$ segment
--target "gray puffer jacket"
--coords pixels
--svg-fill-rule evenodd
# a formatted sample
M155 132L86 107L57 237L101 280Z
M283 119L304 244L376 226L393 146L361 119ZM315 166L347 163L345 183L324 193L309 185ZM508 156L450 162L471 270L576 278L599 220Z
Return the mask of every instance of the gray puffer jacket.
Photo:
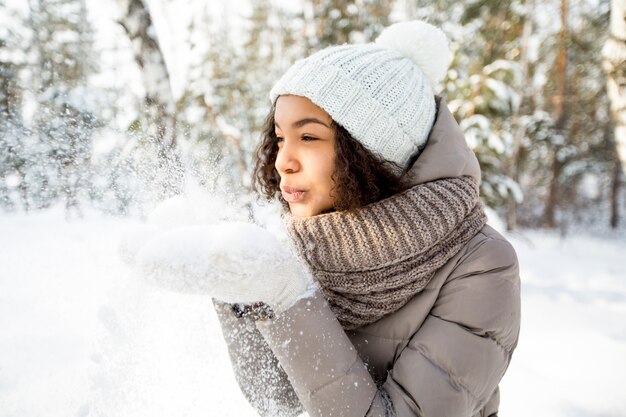
M237 380L245 396L262 416L295 416L306 410L310 416L362 417L366 416L479 417L496 416L499 403L499 383L509 364L518 340L520 325L520 287L518 262L514 248L496 231L486 224L458 253L439 269L426 288L399 310L372 324L345 332L321 295L301 300L274 320L255 322L248 318L237 318L229 305L215 302ZM437 97L438 113L426 147L406 174L413 185L439 179L469 175L480 181L480 168L476 157L466 144L462 132L442 99Z

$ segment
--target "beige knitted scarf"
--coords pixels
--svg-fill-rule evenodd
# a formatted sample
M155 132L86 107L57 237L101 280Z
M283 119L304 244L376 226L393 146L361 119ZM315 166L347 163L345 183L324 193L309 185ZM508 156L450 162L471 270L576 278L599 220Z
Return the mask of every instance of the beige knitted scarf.
M348 330L372 323L404 306L413 296L423 290L438 269L457 253L487 223L483 205L480 201L476 182L471 176L438 180L417 185L398 194L351 212L335 212L304 218L297 218L285 213L284 220L297 253L308 266L341 324Z

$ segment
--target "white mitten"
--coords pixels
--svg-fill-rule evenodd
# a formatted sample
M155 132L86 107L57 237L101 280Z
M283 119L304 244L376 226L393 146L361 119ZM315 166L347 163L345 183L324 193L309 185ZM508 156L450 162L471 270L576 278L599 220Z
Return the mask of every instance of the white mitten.
M225 302L234 303L246 303L263 302L271 306L275 314L284 311L298 300L313 292L312 280L309 274L285 245L281 244L273 234L255 225L239 222L205 226L184 227L165 232L149 240L137 255L137 265L146 279L178 291L206 294Z

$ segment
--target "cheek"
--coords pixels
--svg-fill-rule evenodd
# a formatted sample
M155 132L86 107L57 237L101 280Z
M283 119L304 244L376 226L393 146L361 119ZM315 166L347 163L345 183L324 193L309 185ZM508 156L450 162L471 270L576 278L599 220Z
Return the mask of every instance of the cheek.
M335 186L334 182L332 178L334 171L334 159L326 158L322 161L319 161L319 177L324 180L320 181L324 184L324 188L329 191Z
M332 171L332 165L333 167L332 161L325 157L318 156L316 159L315 163L318 168L317 170L321 175L322 173L327 174Z

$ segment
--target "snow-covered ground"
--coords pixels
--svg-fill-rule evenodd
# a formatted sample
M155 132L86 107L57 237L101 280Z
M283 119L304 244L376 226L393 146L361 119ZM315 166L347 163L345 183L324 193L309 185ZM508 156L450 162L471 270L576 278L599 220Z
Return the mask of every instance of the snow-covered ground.
M233 378L218 324L207 296L176 294L145 284L122 263L117 253L120 236L137 222L89 214L82 220L66 221L60 209L31 215L0 215L0 417L104 417L255 416L243 398ZM536 416L551 417L626 416L626 237L603 238L579 236L561 240L557 234L526 232L510 238L517 250L522 266L523 296L523 318L521 340L502 385L501 415L509 417Z

